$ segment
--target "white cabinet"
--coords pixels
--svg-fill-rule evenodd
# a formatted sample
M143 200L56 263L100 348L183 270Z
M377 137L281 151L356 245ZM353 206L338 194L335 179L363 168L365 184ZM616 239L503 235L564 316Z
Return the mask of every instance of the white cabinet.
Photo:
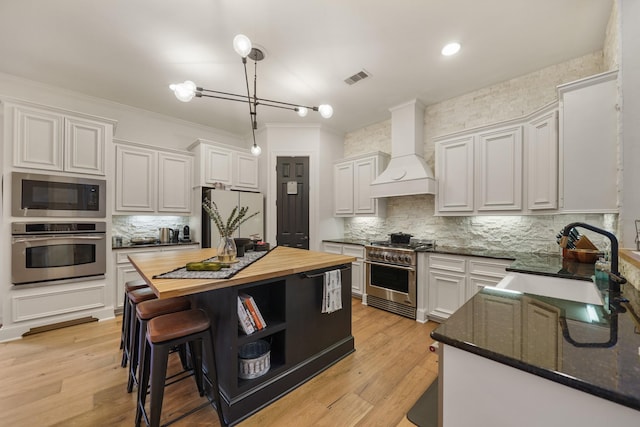
M198 186L212 186L218 183L222 184L231 189L257 191L259 186L258 179L258 158L250 154L248 150L234 148L203 139L199 139L188 148L194 153L197 159L195 176Z
M477 211L489 211L522 210L522 126L518 125L507 128L478 133L476 162L477 168Z
M426 282L419 278L420 286L426 286L427 297L426 302L426 313L429 318L439 321L446 319L485 286L492 286L498 283L506 274L505 268L513 262L508 260L470 256L466 256L434 253L428 255L426 270ZM419 275L423 274L423 264L419 264ZM422 313L424 309L419 307L418 312Z
M543 110L529 120L526 126L527 179L528 209L532 210L551 209L556 209L558 205L558 162L557 107L553 104L550 111Z
M138 212L187 214L191 213L192 175L193 157L188 153L172 151L163 151L137 144L119 142L116 146L116 197L115 210L121 212Z
M563 212L618 212L617 193L618 146L617 141L618 130L617 93L617 71L612 71L557 87L560 97L560 207Z
M341 160L334 164L334 215L339 216L385 216L386 200L371 198L370 184L386 167L389 157L386 153L379 152Z
M436 167L438 189L437 198L437 209L441 212L474 212L474 206L474 136L465 136L460 138L444 141L436 145L437 160Z
M69 112L25 102L6 101L5 106L5 120L13 141L13 165L16 167L97 175L105 175L105 162L106 148L112 139L115 121L92 116Z
M438 186L436 209L438 214L462 214L467 215L500 212L521 211L523 195L523 152L522 123L501 127L493 126L480 129L470 133L461 134L448 138L436 140L436 175Z
M340 254L356 257L356 261L352 262L351 272L352 274L352 295L359 297L363 296L365 292L365 276L364 263L365 251L363 246L359 245L334 243L335 242L322 242L322 250L329 253Z

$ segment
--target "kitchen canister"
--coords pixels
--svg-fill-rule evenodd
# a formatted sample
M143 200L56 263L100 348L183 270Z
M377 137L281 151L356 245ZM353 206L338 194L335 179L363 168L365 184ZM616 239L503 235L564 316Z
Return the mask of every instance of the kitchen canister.
M239 349L239 378L244 379L252 379L257 378L267 373L270 368L270 344L264 340L259 340L243 344Z

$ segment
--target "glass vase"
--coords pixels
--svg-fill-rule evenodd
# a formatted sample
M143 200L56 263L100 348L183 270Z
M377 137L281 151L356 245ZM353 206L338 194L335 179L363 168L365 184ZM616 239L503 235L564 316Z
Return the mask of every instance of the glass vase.
M226 262L226 263L235 261L237 256L237 248L235 242L233 238L228 236L221 236L219 244L217 248L217 258L219 262Z

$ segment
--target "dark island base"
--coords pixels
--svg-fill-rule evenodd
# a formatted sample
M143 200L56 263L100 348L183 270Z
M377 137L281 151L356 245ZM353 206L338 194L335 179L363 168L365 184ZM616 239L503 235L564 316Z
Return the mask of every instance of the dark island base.
M213 322L217 369L224 416L230 425L236 424L273 402L355 351L351 325L351 277L350 264L324 269L194 294L192 298L195 306L206 310ZM270 370L261 376L253 379L242 379L238 377L238 351L241 346L257 340L264 340L270 343ZM266 322L266 328L248 335L238 330L238 294L246 294L254 299ZM342 309L329 314L322 313L324 270L340 269L342 281L341 292Z

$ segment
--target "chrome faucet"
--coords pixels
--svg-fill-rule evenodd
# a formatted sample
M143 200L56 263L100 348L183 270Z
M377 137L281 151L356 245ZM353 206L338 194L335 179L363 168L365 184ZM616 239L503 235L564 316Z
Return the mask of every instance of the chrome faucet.
M618 241L615 235L607 231L585 223L575 222L565 226L562 235L560 246L565 248L571 230L576 227L584 228L606 237L611 241L611 271L607 273L609 276L609 289L610 299L620 294L620 285L626 283L626 279L622 276L618 270L619 255L618 252Z

